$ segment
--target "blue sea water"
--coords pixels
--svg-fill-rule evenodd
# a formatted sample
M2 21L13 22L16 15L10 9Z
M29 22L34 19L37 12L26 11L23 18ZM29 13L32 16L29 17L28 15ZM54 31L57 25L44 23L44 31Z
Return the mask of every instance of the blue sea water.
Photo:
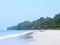
M23 33L29 31L27 30L0 30L0 36L11 35L12 34Z

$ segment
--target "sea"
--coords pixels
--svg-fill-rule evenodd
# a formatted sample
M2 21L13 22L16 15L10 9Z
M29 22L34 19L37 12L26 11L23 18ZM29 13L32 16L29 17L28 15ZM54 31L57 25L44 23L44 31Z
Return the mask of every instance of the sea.
M20 34L21 35L24 33L31 31L29 30L0 30L0 45L30 45L20 39L18 35Z

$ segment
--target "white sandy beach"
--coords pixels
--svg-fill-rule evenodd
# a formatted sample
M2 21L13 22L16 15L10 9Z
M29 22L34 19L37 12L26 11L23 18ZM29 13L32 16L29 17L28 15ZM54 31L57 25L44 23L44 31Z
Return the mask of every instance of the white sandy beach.
M0 45L60 45L60 31L59 30L45 30L45 31L39 31L39 30L36 30L36 31L29 31L29 32L25 32L25 33L19 33L19 34L7 35L7 36L2 36L2 37L0 37ZM25 42L23 42L19 39L20 36L23 36L31 32L33 32L33 34L31 35L33 38L31 41L28 40L28 41L27 40ZM2 40L3 39L3 40ZM27 42L26 42L27 41Z
M60 45L60 31L58 29L57 31L55 30L51 31L53 30L45 30L45 32L35 31L33 35L31 36L33 36L35 40L30 42L27 42L31 45Z

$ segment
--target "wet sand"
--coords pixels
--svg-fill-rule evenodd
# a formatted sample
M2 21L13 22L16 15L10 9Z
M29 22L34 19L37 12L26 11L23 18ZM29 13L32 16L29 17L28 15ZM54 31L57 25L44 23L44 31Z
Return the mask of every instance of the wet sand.
M28 45L28 44L22 41L17 37L11 37L13 38L9 38L1 40L0 41L0 45Z
M15 34L3 36L0 36L0 45L29 45L18 37L22 35L23 35L32 31L28 31L28 32Z

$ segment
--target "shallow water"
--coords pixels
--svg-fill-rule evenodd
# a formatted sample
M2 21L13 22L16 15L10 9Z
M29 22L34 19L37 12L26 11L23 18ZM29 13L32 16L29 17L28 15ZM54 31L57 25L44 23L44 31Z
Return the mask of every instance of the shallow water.
M7 30L3 31L5 30L0 30L0 36L10 35L13 34L22 33L30 30Z
M30 31L30 30L20 30L20 31L17 31L17 30L12 30L12 31L0 31L0 37L1 39L0 39L0 45L29 45L27 43L19 39L19 36L16 37L16 36L15 37L13 36L13 37L10 37L12 34L20 34L20 33L24 33ZM5 38L6 36L9 36L8 38ZM2 38L1 37L2 37ZM10 38L9 37L10 37Z
M29 45L27 43L19 39L17 38L19 37L11 37L13 38L9 38L2 40L0 40L0 45Z

